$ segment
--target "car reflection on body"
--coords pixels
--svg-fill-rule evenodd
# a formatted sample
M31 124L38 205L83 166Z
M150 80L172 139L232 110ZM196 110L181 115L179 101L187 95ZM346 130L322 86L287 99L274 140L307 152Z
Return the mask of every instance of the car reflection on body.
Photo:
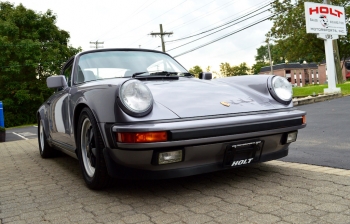
M193 76L168 54L158 51L134 49L100 49L79 53L66 62L60 75L52 76L47 79L48 88L56 88L56 92L40 107L37 113L38 122L39 150L43 158L52 157L59 150L78 159L86 185L93 190L105 187L112 178L170 178L187 176L228 169L254 163L272 160L287 156L289 144L297 139L297 130L306 127L305 112L293 108L291 85L284 77L269 75L241 76L211 79L211 73L201 73L199 79Z

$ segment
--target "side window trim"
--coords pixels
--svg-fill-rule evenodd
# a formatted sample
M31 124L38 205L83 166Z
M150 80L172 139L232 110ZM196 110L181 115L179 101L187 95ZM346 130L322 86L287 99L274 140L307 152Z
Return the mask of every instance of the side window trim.
M73 62L74 60L72 59L68 61L64 66L61 72L61 75L64 75L66 78L66 80L69 88L70 87L72 86L72 82L73 68ZM67 76L66 76L65 72L68 68L70 71L70 75L69 73L68 78L70 80L67 80Z

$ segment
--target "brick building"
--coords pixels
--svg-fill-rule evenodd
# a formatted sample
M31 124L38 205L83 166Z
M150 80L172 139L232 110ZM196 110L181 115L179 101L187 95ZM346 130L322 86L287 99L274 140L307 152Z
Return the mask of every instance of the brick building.
M273 74L287 78L290 83L296 86L304 86L310 84L324 84L327 82L326 67L325 63L318 64L314 63L302 63L304 64L296 63L281 64L273 65ZM270 74L271 72L270 65L265 67L261 68L259 74ZM350 68L346 69L350 66L343 66L343 79L346 80L346 75L350 72ZM346 62L346 63L350 64L350 60Z

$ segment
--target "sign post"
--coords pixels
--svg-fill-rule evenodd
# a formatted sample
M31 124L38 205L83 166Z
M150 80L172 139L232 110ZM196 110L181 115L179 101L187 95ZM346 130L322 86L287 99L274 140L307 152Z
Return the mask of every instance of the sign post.
M336 75L335 69L333 47L332 40L338 39L338 35L347 35L345 19L344 7L341 7L325 4L305 2L305 9L306 29L307 33L313 33L317 34L317 37L324 40L325 46L326 62L327 68L328 84L328 88L324 89L324 93L328 94L337 93L341 92L340 88L336 88L336 84L335 79Z

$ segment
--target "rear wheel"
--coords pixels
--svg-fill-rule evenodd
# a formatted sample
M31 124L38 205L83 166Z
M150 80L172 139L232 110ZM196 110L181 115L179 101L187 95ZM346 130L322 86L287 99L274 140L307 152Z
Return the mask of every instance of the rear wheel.
M109 183L111 179L108 174L103 154L104 144L95 119L90 109L84 108L81 113L79 118L78 129L78 139L77 143L78 147L77 152L79 159L80 166L82 170L83 177L88 187L92 189L100 189L106 187Z
M42 158L48 158L52 157L56 155L57 151L48 144L46 135L44 129L43 122L39 117L38 128L38 137L39 151Z

